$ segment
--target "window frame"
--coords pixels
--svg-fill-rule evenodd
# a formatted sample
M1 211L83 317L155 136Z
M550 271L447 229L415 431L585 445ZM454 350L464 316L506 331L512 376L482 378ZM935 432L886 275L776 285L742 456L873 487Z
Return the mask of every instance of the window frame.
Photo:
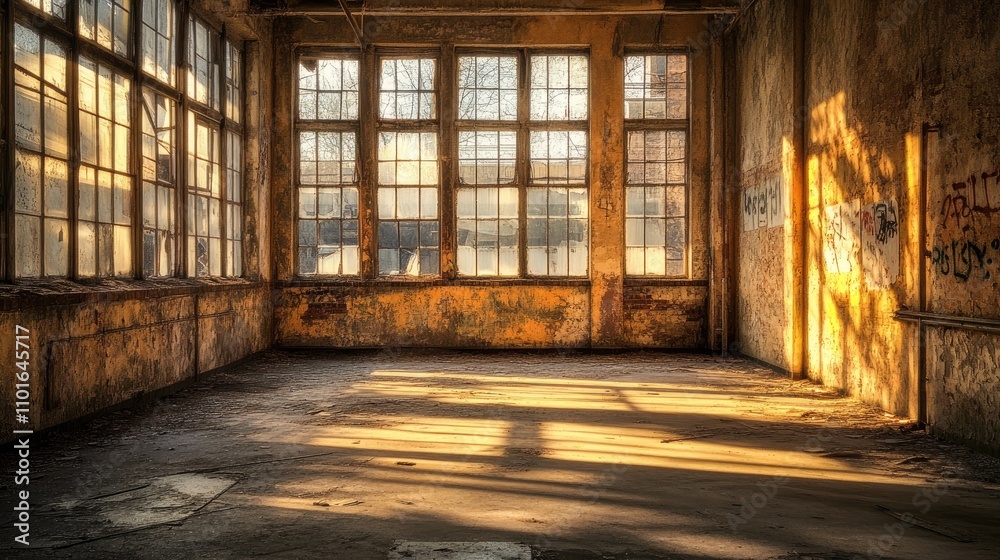
M452 221L451 226L454 233L455 277L461 280L492 281L512 280L526 277L526 191L529 180L530 166L528 150L529 130L527 125L530 109L528 102L530 92L527 65L528 49L521 47L487 49L483 48L456 48L454 55L454 146L449 150L454 162L449 180L451 184ZM501 189L514 187L518 192L517 229L517 273L512 276L499 274L499 267L496 275L480 275L478 252L478 208L475 220L477 225L476 274L464 274L459 271L458 254L460 248L458 238L459 227L458 206L459 191L465 189L474 190L478 204L479 188ZM516 86L516 120L461 119L461 59L465 57L514 57L517 65ZM461 183L460 136L466 132L515 132L515 147L514 181L507 184L474 184L468 185Z
M592 117L593 79L590 48L555 48L533 47L485 48L468 47L455 49L453 86L455 94L453 100L455 139L449 153L455 162L450 179L452 196L449 202L454 210L450 224L456 239L453 249L456 254L455 275L458 280L482 282L501 282L515 280L554 282L589 280L591 271L592 237L592 214L588 200L587 231L587 272L582 275L530 274L528 268L527 217L527 194L530 189L547 189L552 187L581 188L590 193L591 183L591 157L590 134ZM518 274L514 276L462 274L458 272L457 257L458 246L457 241L458 224L457 209L459 189L478 189L479 187L492 188L516 188L518 192ZM460 109L460 58L480 56L515 56L518 65L517 104L517 120L493 120L459 119ZM582 56L586 58L588 71L587 92L587 119L545 120L532 120L530 103L531 89L531 60L532 56ZM502 185L465 185L460 183L459 152L459 138L460 132L515 131L517 145L514 183ZM533 183L531 176L530 142L532 132L547 132L552 131L582 131L587 139L586 160L583 181L579 184L556 185Z
M210 15L182 0L174 0L173 38L169 48L173 58L174 84L167 84L143 70L143 11L147 0L131 0L125 49L127 57L84 36L80 23L81 9L79 0L67 0L65 19L48 14L24 0L13 0L7 9L1 12L4 36L12 37L15 21L49 40L57 40L67 48L67 106L69 110L67 129L69 155L68 218L70 226L67 273L59 276L16 277L16 247L13 196L5 199L0 224L8 236L0 254L3 282L15 284L53 278L90 282L109 279L140 280L148 277L144 268L143 163L143 93L148 90L171 99L175 105L173 119L174 181L176 242L174 249L175 266L170 276L149 275L161 278L190 278L187 268L187 114L192 110L218 123L216 129L220 136L220 231L223 243L220 267L222 277L239 277L247 274L228 275L226 257L229 251L226 220L229 188L240 188L239 217L241 224L240 250L244 244L245 192L241 185L227 185L227 139L232 132L239 136L241 182L245 184L246 155L244 125L246 114L246 44L234 37ZM95 263L94 274L80 275L79 250L80 125L79 116L80 93L78 65L81 57L123 76L130 84L128 141L131 147L127 175L132 184L129 222L131 247L130 274L108 276L99 273L99 263ZM215 93L219 106L216 111L187 97L187 25L191 18L196 18L216 34L219 70ZM15 153L11 131L15 120L13 102L13 48L0 46L2 56L2 101L5 138L0 138L3 160L0 166L4 180L13 186ZM223 118L227 107L225 57L228 43L239 49L239 123ZM237 256L243 266L244 259L241 251Z
M668 284L680 280L690 280L692 276L691 217L692 204L691 187L692 174L691 151L692 91L692 79L693 57L690 49L683 47L625 47L623 58L622 83L623 101L622 109L627 100L624 96L625 86L625 59L631 56L669 56L684 55L686 62L685 103L685 119L669 119L625 118L623 112L622 167L623 206L622 215L623 233L627 227L627 192L630 187L649 187L647 183L640 185L630 185L628 181L628 163L629 133L634 132L683 131L685 139L684 186L685 197L683 222L684 226L684 272L679 275L637 275L628 273L627 264L627 246L624 232L622 238L623 262L622 267L623 275L626 282L651 282Z
M356 48L304 48L296 50L292 66L294 74L292 81L292 165L291 174L293 218L291 236L293 240L292 261L293 277L317 281L357 281L365 278L366 243L365 237L368 224L364 217L366 206L366 190L370 188L372 176L367 169L368 158L364 157L365 152L362 146L365 141L363 134L366 122L364 111L366 96L371 94L369 82L365 78L367 57ZM302 132L331 132L342 133L349 132L355 134L355 181L350 184L341 184L335 188L356 188L358 193L358 273L353 275L343 274L302 274L300 266L300 249L298 241L300 204L300 190L305 187L301 182L301 136ZM301 119L299 99L299 68L303 60L319 60L323 59L356 60L358 64L358 119ZM317 183L313 188L323 188ZM370 123L367 128L371 130Z
M371 221L371 240L369 257L373 263L372 278L380 282L413 283L424 283L438 281L445 276L444 235L443 227L445 223L444 203L446 190L445 185L446 178L444 164L444 118L443 79L446 73L444 66L444 53L442 47L376 47L371 72L367 76L371 83L371 134L369 138L372 168L367 175L370 179ZM412 186L388 185L380 186L378 174L378 139L381 133L434 133L437 139L437 182L434 187L437 192L437 216L435 220L419 218L415 220L419 223L436 220L438 224L438 263L437 272L412 276L404 274L382 275L379 271L379 227L381 220L378 216L378 194L380 188L408 188ZM382 91L382 60L431 59L435 61L434 86L435 102L434 119L414 119L384 118L380 116L380 95ZM366 75L359 69L362 83ZM363 122L366 117L359 112L359 117ZM413 188L424 188L421 184ZM397 218L393 222L405 221ZM369 248L363 245L363 251Z

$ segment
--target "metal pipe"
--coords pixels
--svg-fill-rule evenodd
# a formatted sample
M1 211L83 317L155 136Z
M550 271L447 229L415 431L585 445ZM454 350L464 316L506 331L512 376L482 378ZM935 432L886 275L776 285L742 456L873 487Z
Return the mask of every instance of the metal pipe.
M921 159L919 169L918 231L917 235L920 248L918 260L918 313L926 313L927 309L926 269L927 249L926 233L927 227L927 177L928 137L931 132L939 130L939 127L925 123L922 128L921 141ZM922 319L918 319L918 336L917 421L919 426L925 426L927 421L927 390L926 367L926 337L925 324Z
M649 16L672 15L733 15L739 13L740 9L736 7L728 8L721 7L717 8L685 9L639 9L607 10L561 9L547 10L515 9L496 9L464 10L416 8L412 9L369 9L365 11L365 16L380 17L494 17L498 16L513 17L591 16ZM274 10L267 13L276 17L319 16L345 16L345 14L325 8L312 8L314 9Z
M994 319L976 318L901 309L894 313L893 317L896 321L917 323L921 325L948 327L977 332L1000 334L1000 320ZM925 346L922 339L921 347Z
M338 0L344 15L347 19L362 49L365 47L365 40L363 35L363 31L357 22L344 0Z

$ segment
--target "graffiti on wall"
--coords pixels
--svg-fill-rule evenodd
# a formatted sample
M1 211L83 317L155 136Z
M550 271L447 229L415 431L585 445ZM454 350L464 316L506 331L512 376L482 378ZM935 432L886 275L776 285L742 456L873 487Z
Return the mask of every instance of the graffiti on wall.
M746 187L743 192L743 229L748 232L758 229L764 229L782 226L785 220L785 194L781 175L774 175L767 179L761 185Z
M931 263L936 273L942 276L952 276L961 282L967 282L971 280L980 280L987 281L993 278L995 274L1000 274L1000 237L985 243L979 243L975 241L962 241L954 240L946 244L935 244L931 252Z
M1000 227L993 223L994 217L1000 215L1000 167L993 170L974 173L962 180L944 186L944 196L935 216L941 227L935 236L929 255L933 272L940 276L951 277L961 283L995 280L1000 274Z
M856 200L832 205L825 208L826 217L824 247L826 270L830 273L846 273L852 270L857 259L857 255L861 245L860 222L860 200Z
M898 208L895 200L890 199L864 206L861 210L860 217L862 240L862 266L868 288L874 290L888 289L897 279L899 272L899 257L900 253Z
M1000 167L997 170L972 174L966 180L952 183L949 191L946 187L946 193L940 211L944 228L966 232L973 230L978 223L989 222L993 215L1000 213Z

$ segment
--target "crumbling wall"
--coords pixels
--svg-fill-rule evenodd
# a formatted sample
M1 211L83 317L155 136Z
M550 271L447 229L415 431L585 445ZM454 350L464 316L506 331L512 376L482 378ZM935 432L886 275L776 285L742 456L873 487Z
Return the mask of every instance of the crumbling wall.
M804 2L804 75L794 77L804 83L805 107L790 110L789 116L804 119L807 217L804 237L792 241L806 244L806 372L811 379L840 388L896 414L916 418L921 408L919 382L926 375L926 419L933 430L993 452L1000 452L1000 377L997 334L974 332L962 318L1000 319L1000 160L1000 123L998 119L1000 64L1000 5L978 0L957 5L921 0L903 2ZM758 2L755 14L739 23L750 44L741 45L749 54L788 36L786 30L765 20L766 2ZM753 110L761 101L758 88L741 91L741 137L773 134ZM769 259L775 278L788 271L779 246L762 246L744 235L740 245L741 262ZM923 340L916 324L894 319L897 310L919 311L923 299L925 312L944 316L952 325L928 325ZM757 314L740 316L740 332L754 340L759 321ZM755 85L755 66L740 76L740 87ZM744 343L752 356L771 361L766 349ZM768 63L785 67L785 57Z
M737 67L738 111L741 119L737 137L737 173L730 182L738 189L741 223L730 225L739 231L736 290L738 351L785 370L791 369L790 344L792 285L787 276L789 272L787 253L795 247L790 242L791 224L787 221L789 180L786 172L793 131L793 80L794 76L792 3L779 0L761 0L742 16L737 31Z

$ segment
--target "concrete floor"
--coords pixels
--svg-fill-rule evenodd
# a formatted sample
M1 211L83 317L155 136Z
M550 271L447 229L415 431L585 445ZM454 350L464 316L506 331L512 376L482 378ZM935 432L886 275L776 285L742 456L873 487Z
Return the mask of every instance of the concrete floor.
M793 382L744 361L678 354L444 353L299 354L274 352L203 381L156 404L108 415L79 429L52 435L32 449L32 550L17 550L16 558L182 559L303 558L385 560L399 541L525 543L540 559L855 559L859 558L1000 559L1000 461L910 430L907 423L807 382ZM11 480L3 476L1 493L11 495ZM13 464L9 446L5 446L5 464Z

